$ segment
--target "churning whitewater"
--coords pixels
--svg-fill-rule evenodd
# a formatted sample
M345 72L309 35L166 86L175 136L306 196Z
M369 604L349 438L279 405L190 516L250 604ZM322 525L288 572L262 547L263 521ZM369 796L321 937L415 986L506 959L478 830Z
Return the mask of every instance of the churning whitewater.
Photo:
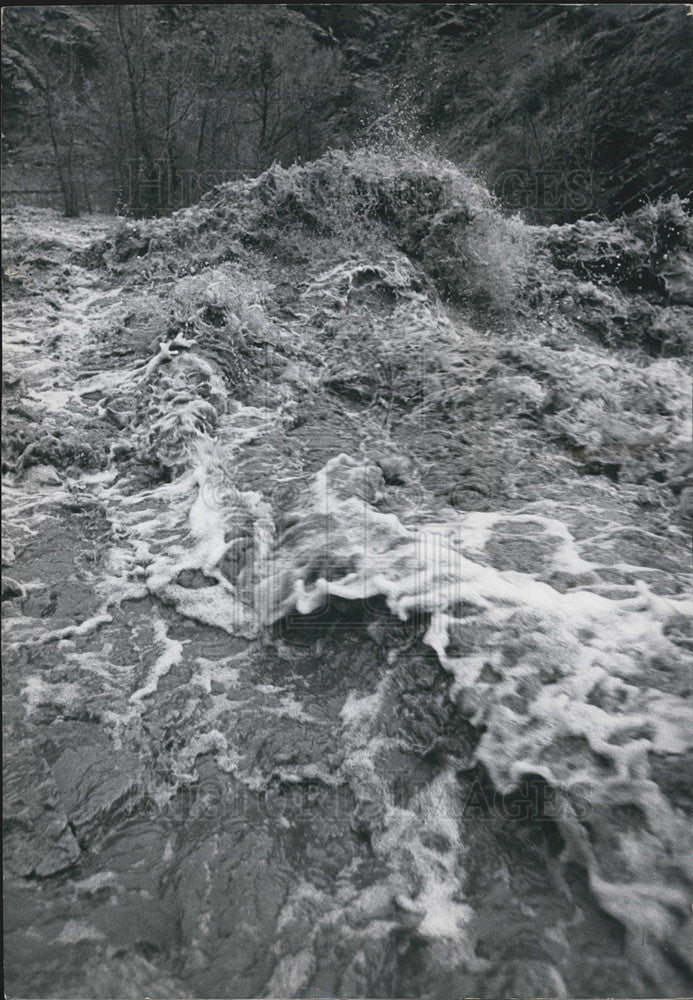
M16 210L6 224L5 389L4 530L7 777L6 963L17 995L54 996L675 996L690 988L691 844L691 611L687 561L691 380L684 363L692 302L680 290L690 259L690 221L675 199L616 221L541 228L502 215L484 188L447 163L361 150L220 187L191 209L142 223L69 222L45 210Z

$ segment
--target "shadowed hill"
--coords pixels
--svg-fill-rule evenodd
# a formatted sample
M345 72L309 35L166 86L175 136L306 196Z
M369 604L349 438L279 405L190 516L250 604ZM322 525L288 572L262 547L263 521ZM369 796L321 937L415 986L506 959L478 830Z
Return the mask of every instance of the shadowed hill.
M410 128L416 122L454 161L473 165L510 207L527 209L535 222L572 221L590 212L614 215L637 208L644 200L690 193L692 123L689 88L693 65L693 21L685 5L416 4L408 5L362 5L349 17L339 18L337 9L315 5L293 5L308 17L333 30L344 46L368 99L384 111L391 95L405 107Z
M403 4L323 5L287 4L255 10L247 5L149 5L115 14L115 8L8 8L4 22L3 81L5 94L3 156L12 187L55 187L59 172L73 210L122 204L150 213L193 202L216 180L258 174L275 161L284 165L315 158L327 149L357 146L378 120L407 133L420 132L453 162L475 169L509 209L521 209L534 223L571 222L589 215L614 217L665 197L690 194L691 158L690 84L693 22L685 5ZM132 171L143 184L158 184L156 197L138 206Z

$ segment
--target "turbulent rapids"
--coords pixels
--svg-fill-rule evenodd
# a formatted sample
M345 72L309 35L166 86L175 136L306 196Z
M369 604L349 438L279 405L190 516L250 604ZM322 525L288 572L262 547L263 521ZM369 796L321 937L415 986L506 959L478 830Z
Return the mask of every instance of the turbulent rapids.
M690 989L692 632L687 553L691 511L690 410L691 226L680 202L672 201L611 222L535 228L501 214L484 188L447 163L361 151L219 187L196 206L161 221L68 223L45 211L18 210L5 222L4 531L6 838L6 971L12 995L68 997L418 996L680 996Z

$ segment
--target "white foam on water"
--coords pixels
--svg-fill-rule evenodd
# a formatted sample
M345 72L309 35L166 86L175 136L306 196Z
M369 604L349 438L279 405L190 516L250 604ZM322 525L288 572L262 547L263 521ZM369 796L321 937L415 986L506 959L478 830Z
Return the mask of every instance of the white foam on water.
M340 711L340 715L345 725L352 727L362 725L365 721L374 719L381 706L385 690L384 680L381 680L376 691L372 695L359 697L353 692L349 692L346 700Z
M472 954L467 927L473 915L472 908L461 899L464 880L464 851L461 843L455 773L452 767L440 774L413 798L407 809L390 808L386 815L384 832L374 837L374 849L385 858L395 859L405 851L408 859L401 865L421 886L412 898L412 910L423 914L416 931L424 937L451 939L461 958ZM437 850L427 846L422 840L436 834L448 845L445 850Z
M101 941L105 940L105 935L95 927L73 920L68 920L63 927L60 933L56 939L56 943L61 944L69 944L73 945L85 941Z
M183 644L177 640L171 639L168 635L165 622L157 618L154 622L154 636L157 643L164 647L161 653L152 666L145 684L134 692L130 697L130 701L134 703L142 702L146 698L155 693L161 678L165 676L174 665L181 661L183 650Z
M235 688L240 682L240 668L228 665L239 659L239 653L233 656L217 660L212 660L205 657L197 657L195 661L197 667L190 683L198 685L205 691L211 693L213 681L226 687Z
M692 613L689 598L656 595L640 580L632 597L614 601L585 589L562 593L526 573L500 571L467 558L454 543L465 538L465 521L473 547L482 553L499 526L533 524L559 542L553 554L556 564L573 572L594 568L579 557L567 528L555 519L501 515L468 516L450 531L406 528L367 502L373 475L348 456L338 456L317 475L314 489L297 506L297 523L280 539L272 574L256 589L259 611L269 623L293 612L305 614L324 608L332 595L349 601L384 597L392 613L403 619L423 612L429 617L425 638L454 680L450 695L460 701L475 726L484 728L476 753L498 789L508 792L528 775L539 775L565 796L565 811L559 822L570 847L587 867L592 886L605 908L631 928L646 926L653 935L665 939L687 908L693 871L684 859L692 838L683 821L650 776L648 754L678 754L693 746L689 700L658 688L653 680L657 661L683 680L693 665L693 659L664 633L665 627ZM430 882L430 932L450 925L450 909L459 906L446 895L451 873ZM341 713L352 731L378 707L373 695L364 704L348 699ZM646 818L647 828L617 826L617 805L636 805ZM619 881L611 882L604 870L617 828L620 864L626 868ZM597 840L590 844L578 811L587 808ZM328 564L316 578L316 553L329 553ZM362 760L372 758L372 746Z
M106 557L113 599L133 596L132 586L140 587L174 607L180 614L237 635L255 636L259 623L251 602L254 579L264 574L272 543L274 528L270 506L259 492L237 490L233 484L234 462L242 446L277 427L277 414L265 408L229 402L223 380L212 364L191 350L195 342L179 337L161 345L157 354L147 363L114 380L136 386L132 406L148 411L134 435L143 456L152 453L177 470L171 482L128 494L127 483L114 478L90 479L90 488L107 504L113 525L112 534L117 541ZM230 581L223 562L247 538L253 549L239 580ZM202 573L207 585L184 585L178 580L185 571ZM105 378L98 376L81 386L83 392L105 387Z
M66 710L79 701L82 693L80 686L73 682L51 683L38 675L30 675L27 680L21 692L26 704L27 715L33 715L40 706L58 706Z
M81 638L91 634L97 630L101 625L113 622L113 616L106 610L106 606L92 616L86 619L78 625L71 625L64 628L43 633L37 641L42 644L80 637Z

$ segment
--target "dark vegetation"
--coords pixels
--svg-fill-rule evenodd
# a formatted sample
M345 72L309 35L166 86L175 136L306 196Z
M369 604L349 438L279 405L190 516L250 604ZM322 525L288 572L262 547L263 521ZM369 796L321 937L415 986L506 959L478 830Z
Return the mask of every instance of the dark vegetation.
M403 45L406 55L405 77L415 85L410 92L423 96L422 118L426 130L436 135L448 156L471 163L483 172L488 184L513 206L531 210L535 221L570 221L590 213L614 214L631 211L648 199L690 192L691 107L690 90L693 22L683 5L490 5L413 5Z
M8 158L12 163L32 155L50 163L58 178L68 216L94 204L142 202L136 206L151 212L194 201L215 182L262 171L276 159L286 162L318 155L333 138L334 122L348 78L340 73L340 53L314 36L321 33L302 17L279 6L212 5L123 5L102 7L39 7L6 9L3 66L6 98L5 113Z
M233 6L204 5L11 7L4 10L3 82L5 95L3 153L7 190L58 189L67 215L106 207L150 214L192 203L216 183L261 173L275 162L283 166L316 158L329 148L346 148L384 130L431 144L443 155L480 173L507 207L522 209L531 221L565 223L591 215L612 217L654 200L690 193L690 98L692 21L683 5L550 5L399 4Z

